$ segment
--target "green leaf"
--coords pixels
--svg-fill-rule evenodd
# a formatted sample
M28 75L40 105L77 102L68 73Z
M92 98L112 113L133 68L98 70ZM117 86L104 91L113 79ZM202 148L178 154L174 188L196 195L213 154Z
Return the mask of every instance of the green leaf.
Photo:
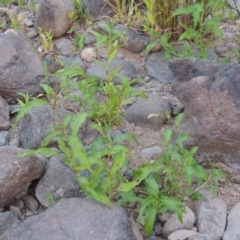
M50 140L54 139L54 137L55 137L62 134L61 130L60 129L56 129L58 130L50 131L49 132L44 139L41 144L41 147L46 146L49 144Z
M148 196L148 197L144 199L141 203L141 205L139 209L139 213L138 216L137 221L141 220L142 217L145 213L146 215L146 209L150 207L156 200L153 196Z
M189 135L190 134L181 134L177 137L176 144L182 147L182 143L186 141L188 139Z
M145 215L146 219L145 220L144 229L148 237L149 236L152 234L153 227L157 213L156 207L152 206L148 208Z
M170 143L172 135L172 129L165 129L164 132L164 138L163 145L166 146Z
M120 192L127 192L131 191L134 187L138 185L140 183L137 181L134 181L126 183L121 183L119 187L116 189Z
M113 142L115 144L119 144L121 141L126 140L137 142L137 140L135 136L131 134L126 133L124 134L119 134L114 137Z
M82 125L86 120L87 116L87 113L77 113L77 114L73 116L71 121L70 123L71 135L76 136L78 134L79 130Z
M120 200L118 200L118 204L120 205L124 205L128 202L141 202L141 200L143 200L138 197L137 196L133 191L128 191L130 192L121 192L120 195Z
M145 54L147 55L154 47L156 44L156 43L157 42L154 41L150 42L147 46L145 50Z
M126 162L126 154L123 150L121 153L117 155L117 157L113 159L113 164L111 168L111 171L113 175L117 173L116 172L124 166Z
M88 186L86 186L86 191L90 194L86 197L89 198L90 198L100 202L106 204L110 205L111 203L110 199L104 194L100 192L96 191L90 187Z
M18 155L20 157L28 156L31 155L35 155L39 154L42 155L47 158L54 156L59 156L59 153L58 152L46 147L43 147L45 148L41 148L36 150L28 150Z
M175 119L175 125L178 126L179 126L184 116L184 114L183 113L179 113Z
M68 114L64 117L63 124L64 128L68 128L67 127L73 116L72 114Z
M155 179L154 178L150 176L151 177L149 177L145 179L145 183L147 188L147 190L149 194L154 196L157 197L159 193L159 186Z
M55 94L55 93L52 87L46 84L40 84L40 85L44 90L47 95L48 96L49 96L53 97Z

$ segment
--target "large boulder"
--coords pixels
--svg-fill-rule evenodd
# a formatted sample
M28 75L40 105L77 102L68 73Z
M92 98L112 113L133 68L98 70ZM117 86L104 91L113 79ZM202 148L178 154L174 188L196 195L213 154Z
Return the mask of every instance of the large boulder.
M124 209L115 204L110 207L88 199L80 198L70 198L63 201L61 201L41 214L29 218L21 225L7 234L9 240L40 240L44 239L47 240L94 240L100 240L104 239L113 240L136 240L128 217Z
M69 12L73 11L75 10L73 0L42 0L40 3L36 16L36 20L35 25L36 28L41 27L44 32L51 32L53 36L53 37L57 38L61 36L67 32L70 28L71 26L71 22L69 18Z
M185 106L185 117L179 129L181 132L190 133L191 137L188 142L189 147L195 145L200 147L198 152L197 159L201 162L210 160L224 165L228 170L232 170L231 179L240 182L240 178L236 176L240 173L240 98L240 64L230 64L220 68L213 77L211 76L199 76L192 79L179 85L175 93Z
M17 93L29 93L29 96L36 95L42 91L42 90L39 84L44 80L44 74L41 60L28 41L23 31L9 30L0 34L0 56L5 56L0 58L0 95L4 98L10 103L12 102L16 102L16 99L20 97Z
M17 155L25 151L23 149L15 147L3 146L0 149L0 187L1 191L0 198L0 207L4 206L12 202L16 198L20 198L26 194L29 186L31 184L32 180L40 178L43 174L45 169L45 165L47 160L43 157L37 156L32 156L20 157Z

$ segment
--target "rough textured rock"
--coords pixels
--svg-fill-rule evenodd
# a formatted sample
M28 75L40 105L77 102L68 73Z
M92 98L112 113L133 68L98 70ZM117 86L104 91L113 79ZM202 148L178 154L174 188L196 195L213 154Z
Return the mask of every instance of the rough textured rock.
M5 99L3 99L0 95L0 131L5 131L9 130L10 124L9 107L9 106Z
M150 37L142 35L141 35L132 29L120 24L118 24L113 28L122 32L125 38L125 39L127 45L123 47L127 49L130 51L137 53L141 52L141 51L145 50L146 47L151 41ZM156 51L160 49L160 45L156 45L156 47L154 47L155 52ZM124 42L119 39L120 43L120 44L124 44Z
M110 75L116 68L120 67L120 71L119 69L118 73L130 79L132 79L136 77L136 73L137 73L135 68L133 65L126 61L121 59L115 59L111 62L110 66L107 62L108 61L103 61L103 63L106 67L108 70ZM92 66L87 69L87 74L91 77L96 76L94 77L98 77L101 80L105 81L107 77L105 71L100 64L96 63L95 62ZM114 83L119 84L121 83L119 77L114 77L113 80Z
M152 159L150 158L155 158L159 157L162 152L162 148L155 146L153 147L151 147L143 149L141 152L144 157L148 158Z
M240 176L239 178L240 168L239 162L240 154L240 103L239 99L240 87L240 66L237 64L229 64L219 69L219 70L215 75L213 80L206 76L196 77L187 82L181 84L175 92L185 107L185 117L179 128L180 132L190 133L191 137L188 142L188 146L199 146L199 150L197 153L197 158L200 162L211 160L222 164L231 169L224 169L231 172L229 176L231 180L240 182Z
M72 53L73 41L69 40L71 39L64 38L61 38L57 39L54 43L54 45L57 51L58 51L63 55L68 55Z
M186 206L186 211L183 215L183 222L180 222L176 213L171 216L164 225L163 228L163 234L164 236L168 236L173 232L174 232L178 230L188 230L192 229L193 226L195 222L196 218L193 212L187 207Z
M0 131L0 146L4 146L6 143L7 139L8 131Z
M219 68L219 66L209 61L203 60L204 59L192 58L175 58L169 61L169 67L172 72L173 75L178 81L183 82L187 81L195 77L200 76L207 76L212 79Z
M0 95L9 102L7 103L16 102L16 99L20 97L17 93L29 93L29 96L36 95L42 91L41 87L39 85L44 78L44 74L42 64L40 59L29 43L26 36L22 31L9 30L0 34L0 56L4 56L4 58L0 58Z
M45 33L50 31L53 35L53 37L57 38L61 36L67 32L70 28L71 27L71 23L68 15L70 11L74 11L75 10L74 5L72 0L42 0L40 3L36 16L36 20L35 25L36 28L41 27Z
M21 146L26 149L30 148L34 149L38 148L52 125L57 124L57 120L51 107L49 106L44 106L39 108L35 108L26 113L21 125L20 132L20 136ZM88 144L91 142L96 135L96 131L89 128L90 123L84 123L79 132L79 136L83 143ZM73 114L66 110L61 109L57 109L59 115L62 119L68 114ZM56 145L56 141L52 140L49 145L52 146Z
M208 201L202 201L204 200L199 201L196 205L197 211L198 233L206 234L210 235L212 240L221 240L226 226L227 211L227 207L225 202L222 199L216 198L213 199Z
M36 156L18 157L18 154L24 152L24 149L19 148L15 147L2 146L0 149L0 187L1 191L0 198L0 207L8 204L12 202L15 198L19 198L26 194L29 186L32 180L40 178L43 175L46 161L48 161L44 157Z
M152 94L146 99L142 99L138 101L131 106L126 110L125 116L129 123L133 123L139 126L143 126L148 127L155 129L160 129L165 122L166 122L166 118L165 117L166 111L171 111L172 107L171 103L166 99L162 98L159 94ZM158 114L159 116L152 117L148 119L149 114Z
M35 213L39 206L37 200L32 196L27 194L25 195L20 199L24 202L26 208Z
M96 17L104 16L108 15L112 15L113 14L113 10L112 7L103 0L83 0L83 5L85 9L91 16L95 18ZM112 0L108 1L112 4L114 4L114 0Z
M91 62L97 59L97 54L96 50L92 47L86 47L88 48L84 48L81 53L81 57L84 61L88 62Z
M168 83L172 83L174 79L174 77L168 65L169 64L164 55L164 52L162 51L154 53L153 53L148 56L146 62L146 68L149 76L150 76L156 79L161 82Z
M240 217L239 219L240 213L240 203L237 204L237 205L232 208L229 214L227 219L228 223L227 222L227 227L226 231L225 231L223 236L223 240L230 240L228 239L235 240L239 240L240 238L240 227L239 229L240 223Z
M21 223L18 219L16 215L15 215L11 212L3 212L5 213L0 213L0 239L4 239L2 238L4 233L4 232L11 229L16 227Z
M8 239L11 240L40 240L44 239L49 240L93 240L111 239L112 240L136 240L136 239L133 233L129 219L124 209L117 205L113 204L111 208L107 206L88 199L78 198L70 198L58 203L41 214L27 219L23 224L18 227L13 231L9 232Z
M176 231L172 233L168 236L168 240L212 240L211 236L210 236L206 234L201 234L193 231L187 230L180 230Z
M52 205L52 203L48 200L47 195L49 192L53 197L54 201L57 201L64 198L79 197L80 195L79 190L80 192L80 186L78 182L76 180L76 176L71 169L62 162L62 160L56 157L52 157L47 164L46 171L43 177L42 177L37 185L35 192L36 196L38 200L43 206L48 207Z

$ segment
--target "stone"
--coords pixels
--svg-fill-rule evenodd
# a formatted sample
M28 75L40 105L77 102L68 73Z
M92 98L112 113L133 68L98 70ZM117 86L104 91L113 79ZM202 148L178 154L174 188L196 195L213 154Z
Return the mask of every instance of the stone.
M227 211L227 207L225 202L222 199L216 198L213 199L208 201L199 200L196 205L197 213L198 232L203 234L207 234L212 237L210 238L213 240L221 240L226 226Z
M1 191L0 198L0 207L4 206L12 202L16 198L20 198L27 193L27 190L30 185L32 180L40 178L44 173L45 165L47 160L41 156L34 156L18 157L19 154L24 152L24 149L19 148L15 147L3 146L0 149L0 187Z
M125 115L126 118L129 123L134 123L135 125L147 127L155 129L159 129L163 126L166 121L166 116L165 118L166 111L170 111L171 113L171 104L169 100L161 97L159 94L150 94L148 98L146 99L140 99L126 110ZM156 114L160 116L155 116L148 118L151 114Z
M51 194L55 202L64 198L80 197L80 185L76 180L76 176L72 170L62 162L62 160L57 157L52 157L47 164L46 171L44 175L40 180L36 188L35 193L38 200L43 206L48 207L52 205L52 204L47 197L47 194Z
M189 81L191 79L195 77L202 76L208 76L212 80L214 76L217 71L218 71L219 67L218 65L206 60L195 58L175 58L169 61L169 67L175 79L176 77L178 81L183 82Z
M57 123L56 117L51 107L49 106L40 107L34 108L27 112L24 117L21 124L20 131L20 136L21 146L26 149L35 149L39 148L42 141L48 132L51 126ZM90 144L96 135L97 131L90 128L90 122L85 122L82 126L78 135L81 140L84 144ZM62 120L68 114L73 114L72 112L62 109L57 108L57 112ZM57 146L57 140L50 140L49 146Z
M160 215L158 215L158 220L161 222L159 223L165 224L167 221L171 216L169 212L165 212L167 213L164 213Z
M14 201L9 204L12 206L14 206L20 209L21 210L22 210L24 206L24 202L20 199L16 199L18 198L14 199Z
M1 237L3 236L3 235L5 231L9 230L16 227L21 223L18 219L16 215L11 212L3 212L5 213L0 213L0 239L5 239Z
M239 240L240 234L240 227L239 229L240 219L239 217L240 213L240 202L233 207L229 213L228 217L227 218L227 226L226 230L223 235L223 240L230 240L228 239L235 240Z
M239 183L240 181L240 166L239 162L240 154L240 100L239 102L240 84L239 77L240 71L240 67L238 64L230 63L230 64L223 66L215 73L214 77L204 76L199 76L180 84L175 91L175 94L185 107L183 120L180 125L179 130L180 133L188 133L192 136L186 141L186 147L199 146L199 149L195 155L198 161L202 163L211 161L221 165L221 168L225 171L229 173L229 178L233 181Z
M4 146L6 143L7 139L8 131L0 131L0 146Z
M162 233L163 228L162 227L160 223L157 223L156 225L155 223L154 230L157 236L160 236Z
M0 56L6 56L0 59L0 95L9 103L15 103L20 96L18 93L27 93L31 96L35 96L42 92L42 89L40 85L44 80L44 73L42 63L39 57L33 49L28 41L27 37L23 31L19 30L8 30L5 32L0 34Z
M84 61L89 62L91 62L97 59L97 55L96 50L92 47L86 47L88 48L84 48L81 53L81 57Z
M115 29L121 32L122 32L126 42L126 46L125 43L120 39L119 38L119 43L123 45L123 47L127 49L132 52L138 53L143 51L151 41L150 37L143 35L142 35L138 33L132 29L125 26L125 25L118 24L113 28ZM160 50L160 44L159 47L154 49L156 51Z
M111 16L113 14L113 10L112 7L103 0L83 0L83 6L85 10L89 13L91 17L95 18L103 16ZM112 4L114 4L114 0L110 0L108 1Z
M201 234L194 231L186 230L180 230L176 231L172 233L168 236L168 240L212 240L211 236L210 236L206 234Z
M29 218L21 225L13 230L8 232L9 240L40 240L44 239L53 240L94 240L110 239L113 240L136 240L128 216L124 209L116 204L112 204L111 207L99 203L89 199L79 198L70 198L59 202L52 207L40 214Z
M75 65L82 68L84 70L85 70L85 66L81 58L77 55L73 55L71 56L59 56L59 58L58 59L63 62L66 66L67 67L75 66Z
M15 206L10 205L9 210L11 212L19 218L21 217L21 212L19 208Z
M26 208L35 213L39 206L37 200L32 196L27 194L25 195L20 199L24 202ZM40 180L41 182L42 177Z
M72 49L74 45L73 43L74 42L69 39L63 37L61 38L60 38L54 41L54 46L58 52L59 51L62 55L70 55L72 53Z
M173 74L169 68L168 64L169 64L164 55L164 51L160 51L160 52L153 53L148 56L146 60L146 66L147 72L149 76L154 78L159 81L165 83L172 83L174 79L174 78Z
M69 30L71 26L71 22L68 15L69 13L70 12L75 10L73 1L71 0L41 0L40 3L36 16L35 28L41 27L44 32L51 32L54 38L59 38Z
M145 157L150 159L154 159L158 157L159 157L162 152L162 149L159 147L156 146L147 148L141 150L141 154Z
M171 216L164 225L163 228L163 236L167 237L168 236L172 233L178 230L191 230L195 222L196 218L192 210L187 207L185 208L186 212L184 214L183 212L182 222L180 222L176 213Z
M9 106L6 100L4 99L0 96L0 131L5 131L9 130L10 126L10 121L9 110Z
M33 29L27 33L27 37L31 39L35 39L38 35L38 32L35 30Z
M130 79L130 80L136 77L137 72L136 71L135 67L130 63L122 59L114 59L109 65L107 61L103 61L102 63L106 66L106 69L108 69L110 75L116 68L120 68L120 70L118 72L118 74L120 74ZM107 77L105 70L102 67L99 63L94 63L94 64L90 66L87 70L87 74L91 77L96 77L103 81L106 81ZM119 77L115 76L112 81L116 84L121 84L121 81Z

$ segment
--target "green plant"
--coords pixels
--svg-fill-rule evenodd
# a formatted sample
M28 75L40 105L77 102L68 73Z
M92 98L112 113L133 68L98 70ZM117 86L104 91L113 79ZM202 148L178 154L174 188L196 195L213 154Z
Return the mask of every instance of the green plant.
M148 163L137 168L133 173L133 178L130 182L120 184L118 189L121 196L120 204L125 204L129 202L139 202L140 206L139 210L138 221L145 215L145 221L144 228L148 236L151 235L153 225L157 214L161 214L170 211L176 212L181 221L184 210L183 201L184 197L188 196L192 198L201 198L201 194L197 193L203 187L207 186L213 189L214 194L216 194L216 187L219 177L224 176L223 172L214 168L211 163L211 171L207 172L203 167L198 164L194 157L194 155L199 148L195 146L188 150L182 144L189 138L189 134L180 134L177 136L175 141L173 141L173 132L171 128L164 130L164 139L162 144L163 152L159 158L153 163ZM176 127L178 127L184 114L179 114L176 118L175 123Z
M77 34L74 39L74 44L75 48L80 48L78 49L82 50L84 46L85 35L83 34Z
M17 3L18 1L18 5L21 9L24 5L24 0L18 0Z
M30 11L35 14L36 12L36 6L34 0L30 0L30 2L29 0L27 6Z
M1 0L0 3L3 3L4 6L8 6L12 4L12 0Z
M44 52L47 52L53 49L53 36L51 32L45 32L45 34L41 27L38 27L39 36L41 37L41 42Z
M10 19L11 23L11 27L15 29L24 29L24 25L23 18L22 16L15 15L10 11L8 10L10 9L4 8L0 8L0 12L4 12L7 13Z

